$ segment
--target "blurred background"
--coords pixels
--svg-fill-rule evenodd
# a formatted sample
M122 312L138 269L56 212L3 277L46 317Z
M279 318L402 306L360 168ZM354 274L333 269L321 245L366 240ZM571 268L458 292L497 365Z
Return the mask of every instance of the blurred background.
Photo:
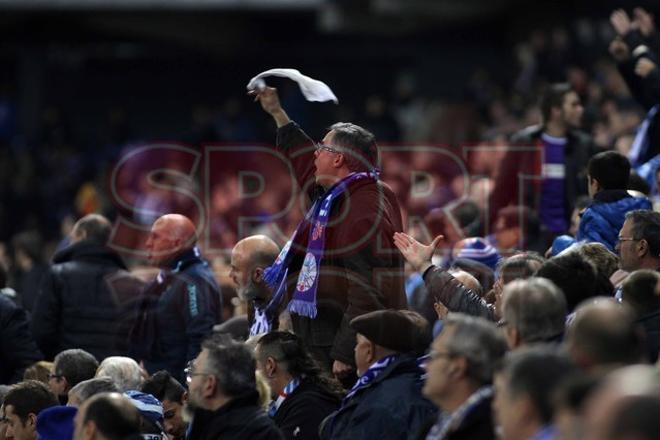
M295 84L276 80L286 111L316 139L322 138L326 126L337 121L352 121L371 129L383 145L434 143L456 148L464 144L504 142L512 132L540 120L537 104L540 90L549 82L570 81L585 105L584 129L592 134L600 147L626 152L645 113L631 98L606 49L614 34L607 18L614 8L640 6L657 13L657 2L639 0L633 5L623 1L413 0L0 0L0 243L0 255L10 259L14 242L28 240L40 261L47 261L76 218L97 211L114 218L119 212L108 196L108 174L121 156L137 146L157 140L178 141L194 149L208 143L239 144L273 144L275 125L245 93L246 82L259 72L276 67L293 67L330 85L340 100L339 105L306 102ZM449 203L457 193L451 170L441 173L439 186L426 198L406 201L411 179L396 173L401 169L393 158L384 175L397 189L409 215L420 215ZM242 234L224 222L242 208L232 189L237 183L218 176L207 197L222 246L231 246ZM138 178L130 184L144 204L162 211L176 209L171 200L163 202L153 188L140 188ZM496 163L476 158L468 164L471 173L489 177ZM196 191L197 181L169 182ZM292 214L283 227L289 231L300 217ZM472 195L478 200L481 189L473 184ZM263 205L256 210L262 212L281 207ZM148 225L150 218L134 219Z

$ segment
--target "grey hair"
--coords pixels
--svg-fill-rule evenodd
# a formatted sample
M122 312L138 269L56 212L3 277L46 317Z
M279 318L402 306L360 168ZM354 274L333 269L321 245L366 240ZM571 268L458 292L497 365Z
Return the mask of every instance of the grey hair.
M69 393L77 396L81 404L86 400L94 395L106 392L118 392L119 390L112 378L108 377L100 377L91 379L79 383L70 390Z
M447 344L447 349L451 355L463 357L467 360L467 376L479 386L491 383L496 364L504 355L507 349L507 345L505 339L492 322L480 317L471 316L460 313L449 313L444 322L445 327L455 329Z
M547 341L564 333L567 310L567 304L563 293L551 280L538 277L532 277L524 280L516 280L506 285L504 289L503 317L507 324L517 330L522 341L527 343Z
M231 397L240 395L248 391L254 391L256 388L256 381L255 377L256 363L252 349L240 342L233 340L229 335L216 335L204 341L202 348L208 350L207 372L212 373L217 379L222 393Z
M120 392L124 392L130 390L139 390L143 380L142 371L136 361L128 357L116 356L112 356L103 360L98 369L95 378L108 377L113 380Z

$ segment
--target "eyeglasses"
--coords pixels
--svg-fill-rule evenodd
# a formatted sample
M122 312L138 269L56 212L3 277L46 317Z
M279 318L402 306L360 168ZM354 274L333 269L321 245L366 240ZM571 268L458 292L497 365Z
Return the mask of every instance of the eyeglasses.
M316 146L316 150L320 152L320 151L324 150L335 154L344 154L340 150L332 146L329 146L322 143L316 143L315 148Z
M631 241L640 241L641 239L630 238L618 237L618 241L620 242Z
M441 352L433 350L431 350L428 355L428 361L434 360L440 358L450 358L456 356L452 353L448 352Z
M198 373L194 372L194 364L190 361L184 370L184 375L185 373L187 383L191 384L193 376L207 376L214 375L211 373L202 373L204 372Z

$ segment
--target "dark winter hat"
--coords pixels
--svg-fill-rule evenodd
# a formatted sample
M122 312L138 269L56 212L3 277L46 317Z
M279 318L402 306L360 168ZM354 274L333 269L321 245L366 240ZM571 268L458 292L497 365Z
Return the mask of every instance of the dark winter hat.
M374 343L388 349L403 353L414 351L419 348L420 327L405 313L397 310L381 310L368 313L357 317L351 320L350 324L351 328L365 337Z
M77 408L68 406L55 406L43 410L38 414L36 426L38 440L58 440L63 439L69 440L73 438L74 430L74 419L77 412Z

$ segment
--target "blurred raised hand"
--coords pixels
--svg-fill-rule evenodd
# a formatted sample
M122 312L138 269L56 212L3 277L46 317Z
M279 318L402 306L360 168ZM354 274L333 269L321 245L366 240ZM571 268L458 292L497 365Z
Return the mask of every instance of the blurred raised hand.
M408 234L398 232L394 234L394 243L411 266L417 271L421 271L431 265L431 259L437 247L444 238L441 234L433 239L430 245L425 245L416 240Z
M655 32L654 20L653 16L643 8L638 7L634 9L633 14L634 18L633 25L638 28L644 37L648 37Z
M632 23L633 23L627 13L622 9L616 9L610 16L610 22L618 35L624 36L632 30Z

